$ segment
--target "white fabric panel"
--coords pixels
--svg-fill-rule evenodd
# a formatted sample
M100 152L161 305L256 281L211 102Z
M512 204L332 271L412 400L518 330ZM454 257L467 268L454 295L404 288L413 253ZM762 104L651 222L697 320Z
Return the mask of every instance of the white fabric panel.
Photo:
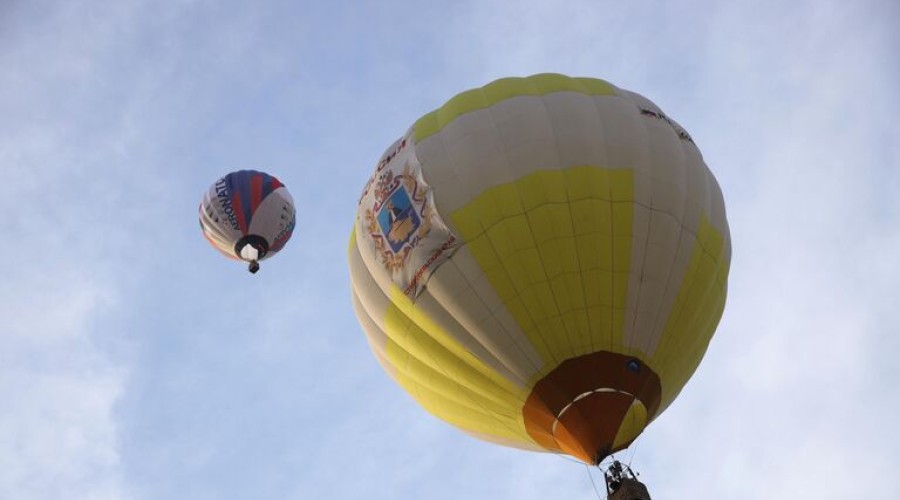
M416 301L416 306L439 324L462 345L477 357L517 385L524 386L536 369L532 362L518 349L511 350L504 347L514 343L502 329L486 330L483 326L491 322L492 314L478 294L474 290L451 260L443 265L432 275L425 293Z
M521 178L535 171L559 169L560 159L555 137L555 133L543 99L538 96L518 96L494 105L490 110L499 133L506 156L510 181Z
M693 183L701 182L705 185L708 179L695 175L699 171L706 172L705 165L698 168L697 161L702 161L694 146L679 136L678 131L665 119L656 116L639 114L641 108L662 114L661 110L651 102L636 93L624 91L637 109L635 114L642 119L637 129L643 130L648 163L636 165L635 186L635 198L639 204L635 209L632 260L624 335L627 343L650 357L657 346L666 322L659 318L667 318L682 282L693 246L693 239L682 239L683 224L686 217L697 217L693 223L695 233L699 225L699 214L705 207L688 204L687 200ZM677 259L685 242L691 243L684 257ZM649 225L647 226L648 215L641 205L649 207ZM645 237L643 231L644 226L649 228ZM645 191L647 178L650 189Z
M471 293L478 297L490 313L490 317L478 319L475 326L471 327L467 325L472 335L489 345L506 345L511 343L517 346L516 353L522 357L510 361L507 366L526 380L544 364L517 323L511 316L490 282L466 246L465 245L458 249L448 263L458 268L465 277L469 284ZM497 339L488 339L492 335Z
M435 292L430 291L437 274L436 272L429 281L428 288L416 299L416 307L445 332L483 363L490 367L512 383L520 386L524 386L524 380L516 372L521 370L511 359L507 353L497 356L488 348L495 347L492 343L485 343L483 339L473 337L473 332L460 322L467 317L464 308L472 306L478 302L464 299L473 296L469 293L465 293L449 296L444 295L439 282L434 284ZM437 269L442 270L448 266L444 265ZM440 297L435 297L434 293L439 293Z
M722 233L725 237L726 241L730 241L730 237L729 230L725 216L725 210L723 194L719 185L713 180L711 173L707 170L709 178L713 181L710 182L711 198L711 203L709 215L710 223Z
M454 232L458 233L448 216L454 211L470 202L482 191L481 182L472 182L471 171L465 168L474 161L478 161L479 171L489 176L493 182L502 183L506 180L508 170L505 153L499 146L495 130L485 118L476 116L486 114L485 109L464 115L470 123L474 123L483 128L488 127L485 132L494 141L491 145L471 135L464 134L462 130L452 124L440 132L426 138L419 144L415 145L416 154L421 164L426 181L433 184L435 205L438 212L444 216L445 221ZM431 177L431 171L442 171L448 169L452 171L454 175L440 175L433 181ZM474 156L476 150L481 150L481 157ZM427 154L433 151L439 153L433 157ZM453 133L447 134L449 128Z
M684 281L689 263L696 244L696 236L686 229L681 231L677 250L671 268L671 273L667 282L667 286L662 301L660 311L653 328L654 334L646 339L645 352L652 353L657 348L667 321L670 316L678 293Z
M649 237L651 229L651 218L652 212L650 208L640 204L635 204L633 208L633 235L644 240Z
M472 166L479 166L478 172L478 186L485 182L491 185L505 181L503 169L499 168L502 164L503 149L499 143L496 129L490 121L490 116L482 112L476 112L465 116L473 127L471 131L458 137L445 137L444 141L455 166L459 169L458 174L464 178L473 174ZM423 164L425 171L429 172L433 167Z
M507 150L511 147L525 142L542 141L551 141L555 139L555 134L546 107L541 96L516 96L496 104L485 111L489 114L499 133L502 147Z
M492 315L495 315L499 309L503 309L504 305L502 300L496 292L487 275L481 272L475 279L471 281L472 290L479 296L491 312ZM519 335L521 333L517 328L513 330L505 329L509 332L514 332ZM464 252L469 253L466 247Z
M694 234L698 233L702 216L709 213L704 205L706 195L701 195L706 189L711 173L704 163L696 147L690 144L685 144L686 174L687 201L685 207L685 214L682 220L683 225Z
M634 104L618 96L593 96L594 104L601 119L603 133L600 139L609 164L599 166L607 168L630 168L646 171L649 167L649 157L644 147L646 141L641 122L642 118L635 110Z
M385 351L386 346L387 336L373 320L361 303L356 289L352 291L353 306L357 317L367 338L369 346L382 368L390 375L392 379L397 380L397 370L387 359L387 355Z
M641 279L645 282L666 283L671 275L672 266L674 263L679 241L676 235L671 242L667 242L665 245L657 244L648 244L645 249L645 256L641 273ZM649 310L645 306L642 310Z
M680 224L683 219L685 209L686 189L682 183L675 183L654 179L652 193L652 205L653 210L671 216Z
M369 258L359 251L359 244L349 252L349 262L351 275L355 277L352 284L356 302L355 306L358 317L366 317L368 321L361 321L374 351L386 360L384 349L387 335L379 335L386 331L385 314L391 303L380 285L365 268L372 266ZM451 335L460 333L463 329L430 295L427 290L418 297L416 304L429 318ZM512 383L518 384L517 377L504 367L480 345L473 345L471 352L487 366L494 364L498 372ZM465 385L465 390L484 396L480 388ZM402 372L406 366L403 360L395 367ZM431 360L425 359L421 362L427 363ZM441 366L435 367L440 372ZM465 362L457 358L459 363ZM408 352L404 356L409 357Z
M676 248L682 227L679 218L663 211L651 210L649 230L648 244L664 246L668 248ZM662 277L664 276L653 274L657 277Z
M432 136L414 145L416 154L422 165L422 158L427 158L429 166L422 168L427 170L426 180L437 193L441 185L448 185L452 186L457 182L458 172L454 163L448 152L444 142L440 137Z
M627 99L641 108L651 110L657 113L662 113L661 109L656 104L637 92L630 91L625 89L619 89L620 95L627 97Z
M385 331L384 319L386 312L390 306L390 302L382 287L388 287L391 283L389 277L386 281L382 275L381 283L377 278L379 274L371 273L372 268L381 269L378 265L374 266L366 262L367 252L360 252L358 238L357 245L348 252L348 258L350 273L353 277L352 286L360 306L366 315L381 332ZM383 337L375 337L376 340L384 341ZM368 255L369 259L375 258Z
M709 217L710 213L712 195L710 183L710 174L708 169L704 165L702 170L705 175L700 176L696 185L691 187L697 188L691 195L700 205L701 209L701 213Z
M485 347L485 342L489 345L510 343L502 341L486 341L482 338L474 339L469 330L453 318L458 309L469 311L456 304L456 298L471 295L471 286L456 266L448 266L444 264L436 270L429 280L428 285L416 300L416 306L449 335L489 366L514 383L521 384L534 372L531 361L528 357L521 359L500 359ZM359 251L360 240L357 238L357 245L350 254L351 275L356 276L353 286L365 286L360 292L360 302L381 330L385 329L383 317L391 304L386 292L393 284L388 274L376 260L378 256ZM454 308L453 314L447 311L441 300L448 300L446 306ZM485 307L482 321L486 321L491 311ZM433 293L441 293L441 298L435 298ZM530 354L537 358L532 348Z
M587 165L607 167L609 163L603 138L603 124L595 106L593 96L571 92L560 92L544 96L544 100L554 134L560 167L564 168Z
M288 224L290 220L282 219L281 216L283 211L282 207L286 204L294 205L286 188L280 187L271 193L263 199L254 214L248 229L249 234L255 234L264 237L269 244L273 244L275 239ZM267 254L262 260L274 254Z

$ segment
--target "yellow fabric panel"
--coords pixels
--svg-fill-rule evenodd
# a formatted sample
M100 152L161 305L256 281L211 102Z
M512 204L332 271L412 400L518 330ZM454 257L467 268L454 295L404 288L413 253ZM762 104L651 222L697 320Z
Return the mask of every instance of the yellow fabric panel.
M662 341L649 362L656 369L662 381L662 407L668 406L696 369L720 320L725 304L729 263L724 254L724 236L703 216L701 220L696 242L682 283L663 331Z
M426 410L447 422L467 430L521 443L528 447L536 446L525 430L521 415L521 407L529 389L520 389L477 359L416 309L414 305L397 287L391 289L391 304L385 316L385 330L388 337L385 348L386 360L394 367L393 376Z
M568 200L573 201L590 198L608 200L612 200L610 184L613 177L617 183L630 184L629 177L620 170L612 170L597 168L582 167L563 170Z
M647 411L644 405L640 401L635 400L624 417L613 443L613 448L617 448L632 441L643 431L647 424Z
M524 210L530 210L548 203L566 203L568 199L566 184L566 179L555 170L544 170L534 172L523 178L519 182L512 184L514 191Z
M542 375L567 358L589 353L601 348L623 352L622 339L631 251L632 204L625 201L633 198L633 172L629 169L606 169L590 166L578 166L562 170L544 170L531 173L513 182L489 188L450 216L475 259L517 323L545 363Z
M614 86L603 80L588 78L573 78L558 74L545 73L523 78L506 78L495 81L481 88L472 89L455 96L438 109L423 116L414 125L415 141L419 142L429 136L438 132L460 115L476 110L486 108L512 97L522 95L543 95L555 92L566 91L578 92L589 95L615 95L617 90Z
M524 211L521 194L515 185L498 186L493 202L497 211L497 216L501 218L506 218L522 214Z
M488 414L511 415L515 414L514 406L516 398L504 397L495 399L490 395L486 396L473 391L455 379L449 378L457 372L453 370L434 369L427 360L423 361L408 353L398 344L389 338L385 346L385 352L389 362L394 369L394 374L398 373L416 382L418 386L428 389L431 398L451 401L459 405Z
M460 398L450 398L433 388L454 384L440 374L428 380L425 384L419 374L412 374L398 370L394 375L395 380L407 392L429 413L453 425L465 430L481 434L493 436L517 443L529 448L540 447L528 435L525 429L520 410L521 402L501 413L492 413L490 408L480 406L474 400L464 404ZM445 381L437 382L438 378Z
M396 286L390 288L390 305L385 316L385 333L398 349L387 349L388 358L397 368L402 370L408 354L414 357L431 368L458 382L473 392L505 405L517 405L527 396L522 389L488 366L461 345L415 306L409 298Z
M347 250L348 254L352 252L356 249L357 245L356 234L356 227L354 224L353 228L352 228Z

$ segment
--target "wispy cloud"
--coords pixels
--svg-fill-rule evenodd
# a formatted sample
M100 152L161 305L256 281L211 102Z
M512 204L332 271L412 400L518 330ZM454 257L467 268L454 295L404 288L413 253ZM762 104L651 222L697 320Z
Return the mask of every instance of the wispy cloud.
M30 499L70 497L106 499L127 498L127 488L121 476L115 405L123 390L128 371L121 357L129 350L114 330L116 311L121 305L120 291L121 250L131 244L121 241L112 209L123 209L121 188L132 184L100 166L122 161L115 145L122 137L108 120L111 108L103 105L104 88L96 83L103 73L97 63L106 55L109 32L129 9L105 11L110 17L95 18L88 5L47 12L33 5L18 4L9 9L21 23L8 22L0 62L6 69L0 77L0 164L6 181L0 185L0 209L9 215L0 224L3 239L0 255L6 266L0 286L0 313L3 317L0 380L4 409L0 424L0 450L3 472L0 476L0 497Z
M703 364L678 401L640 439L634 460L656 496L678 498L704 491L728 498L783 497L840 498L859 491L886 497L900 489L893 472L900 460L898 436L889 430L900 403L896 380L900 227L898 148L890 125L898 110L897 5L888 0L867 2L620 4L591 2L469 2L436 9L401 1L349 7L195 2L89 2L4 4L0 22L0 166L1 258L7 267L0 285L0 396L7 404L0 422L0 496L14 498L503 498L592 497L585 467L554 457L495 447L476 441L425 414L379 370L352 315L344 255L356 198L381 150L420 115L456 92L501 76L553 71L602 77L652 98L690 130L723 186L735 243L730 296L722 325ZM223 172L246 167L272 168L293 191L302 217L293 243L254 278L204 246L193 215L202 190ZM836 483L849 469L862 475L863 482Z
M883 66L892 57L888 37L890 21L875 19L884 9L874 3L855 8L832 4L769 12L737 7L721 10L710 34L705 92L727 88L727 105L717 109L715 99L697 112L706 116L695 135L708 145L706 159L719 174L728 200L735 249L728 310L706 360L680 402L648 432L647 442L659 438L654 454L670 468L660 494L677 497L701 487L710 495L755 499L763 488L777 497L837 498L859 493L888 495L900 488L890 471L899 462L898 443L885 417L900 408L900 392L887 381L897 376L892 360L899 345L889 333L900 319L891 305L899 298L891 282L898 280L896 260L889 256L899 254L897 202L885 200L886 185L896 186L897 147L884 148L891 110L900 109L892 90L898 80L896 69ZM691 457L687 463L679 463L677 457Z

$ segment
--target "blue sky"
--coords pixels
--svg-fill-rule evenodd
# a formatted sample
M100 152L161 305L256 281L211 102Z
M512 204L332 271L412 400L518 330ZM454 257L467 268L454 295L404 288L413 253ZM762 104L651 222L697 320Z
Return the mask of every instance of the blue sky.
M680 397L621 458L632 460L656 498L689 498L702 488L708 498L845 498L851 495L890 497L900 491L900 434L893 423L900 408L900 291L900 143L895 122L900 113L900 7L893 1L702 2L514 1L407 2L15 1L0 3L0 197L3 271L0 285L0 499L596 498L585 467L558 457L506 449L479 442L426 414L379 369L352 312L345 252L359 193L383 150L419 117L459 91L502 77L550 71L603 78L651 98L689 130L724 189L734 247L728 306L706 358ZM290 245L255 276L212 251L200 235L195 213L203 192L219 175L245 167L270 171L289 186L298 207L298 225Z

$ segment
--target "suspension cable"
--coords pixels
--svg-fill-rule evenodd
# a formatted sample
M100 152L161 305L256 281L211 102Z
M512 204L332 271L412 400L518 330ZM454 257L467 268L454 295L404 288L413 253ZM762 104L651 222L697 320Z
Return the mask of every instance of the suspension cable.
M599 500L603 500L603 498L600 493L597 487L592 474L591 473L590 467L586 464L584 464L586 470L590 479L593 488L596 495Z

